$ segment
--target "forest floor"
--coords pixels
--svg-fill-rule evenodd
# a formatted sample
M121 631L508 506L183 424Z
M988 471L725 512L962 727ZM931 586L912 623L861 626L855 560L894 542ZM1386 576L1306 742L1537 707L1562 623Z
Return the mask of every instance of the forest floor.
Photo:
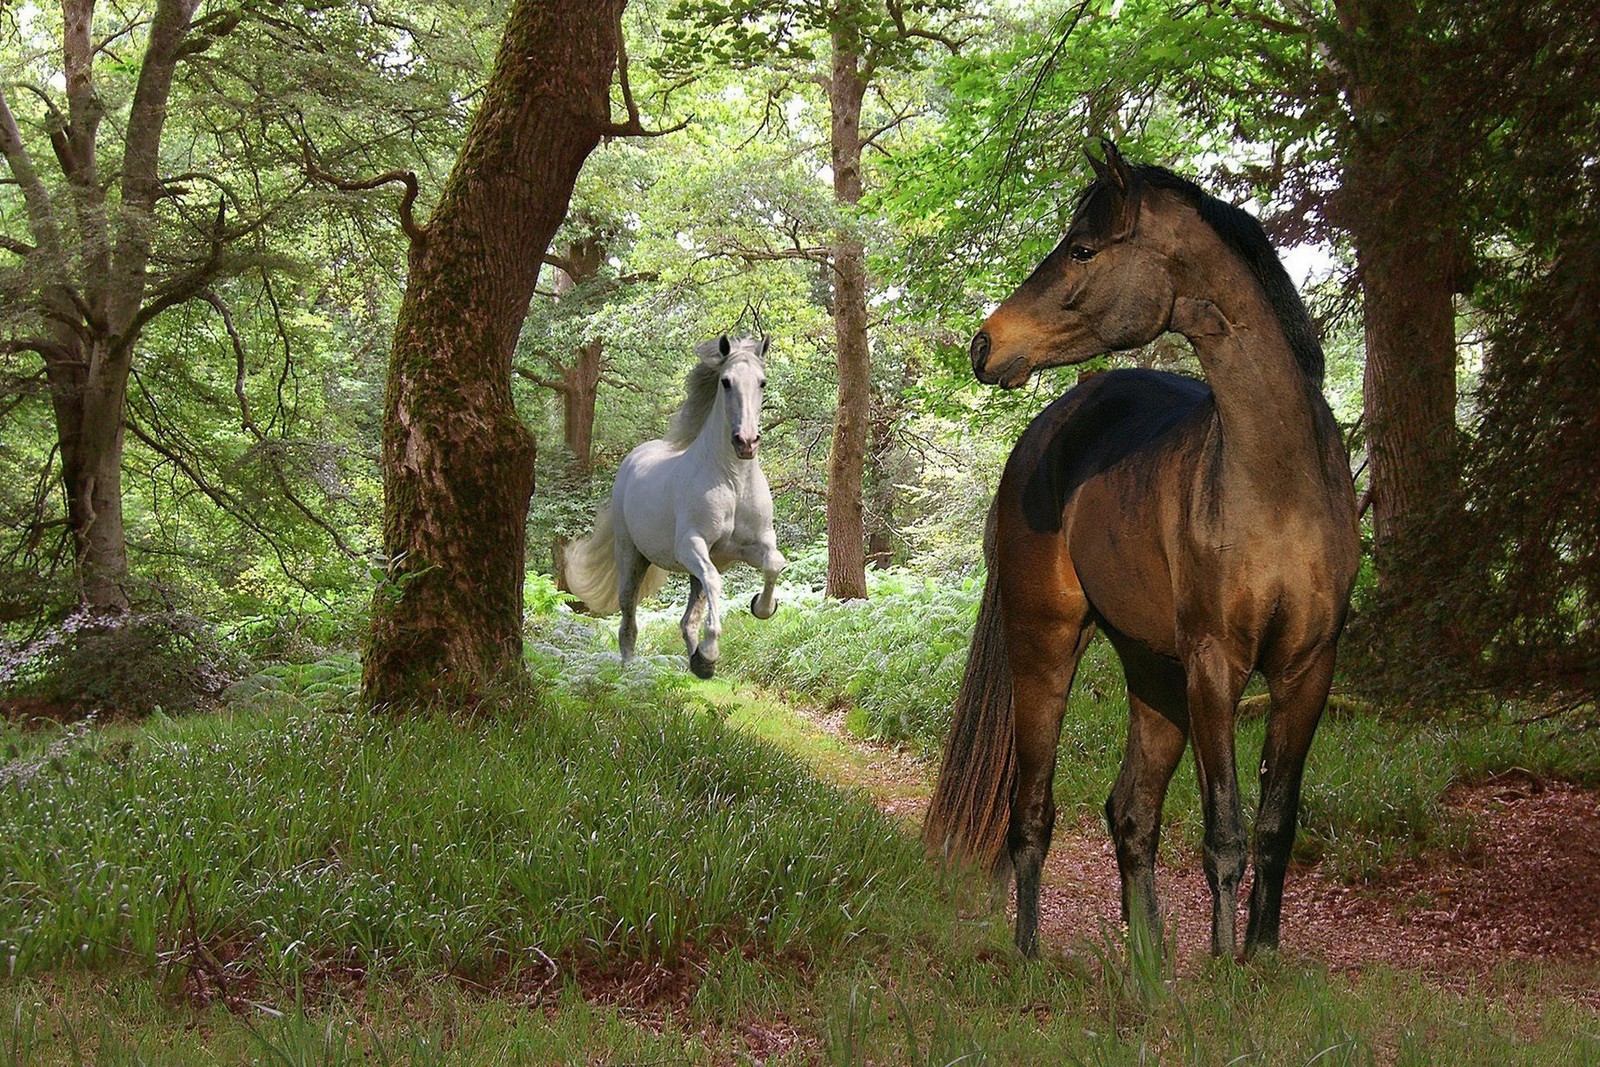
M1294 864L1285 887L1283 952L1322 961L1333 972L1355 975L1374 965L1416 972L1432 984L1459 991L1497 989L1508 999L1516 993L1494 977L1506 965L1537 967L1543 988L1596 1009L1600 1004L1600 791L1516 772L1482 784L1453 787L1447 802L1471 823L1466 847L1395 862L1359 884L1349 884L1314 865ZM730 699L761 710L735 712L733 721L769 735L809 760L823 776L861 791L912 834L917 833L938 766L899 747L864 741L846 729L844 713L763 700L729 690L710 698L719 703ZM1041 910L1041 943L1047 953L1097 952L1120 927L1117 864L1109 837L1098 818L1059 823L1046 864ZM1157 873L1170 944L1176 945L1179 974L1197 971L1209 946L1210 896L1198 853L1172 857L1168 848ZM1249 873L1239 895L1241 932L1249 886ZM774 728L786 710L795 723Z

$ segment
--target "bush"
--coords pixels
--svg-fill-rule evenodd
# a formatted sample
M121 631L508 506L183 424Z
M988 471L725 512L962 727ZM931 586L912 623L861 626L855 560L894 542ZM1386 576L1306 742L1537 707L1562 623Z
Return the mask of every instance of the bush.
M174 713L185 712L215 700L236 670L209 627L199 618L176 611L146 611L106 617L80 610L28 640L0 644L0 684L11 698L21 697L79 713L97 711L116 716L142 717L158 710Z

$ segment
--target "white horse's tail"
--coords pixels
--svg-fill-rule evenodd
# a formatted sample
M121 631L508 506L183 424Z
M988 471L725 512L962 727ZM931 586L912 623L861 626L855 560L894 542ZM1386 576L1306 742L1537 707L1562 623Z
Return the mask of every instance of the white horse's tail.
M565 560L565 579L569 590L597 615L609 615L620 611L612 506L608 503L597 513L594 531L588 536L568 545ZM665 585L669 574L652 564L648 568L636 596L635 603L654 595Z

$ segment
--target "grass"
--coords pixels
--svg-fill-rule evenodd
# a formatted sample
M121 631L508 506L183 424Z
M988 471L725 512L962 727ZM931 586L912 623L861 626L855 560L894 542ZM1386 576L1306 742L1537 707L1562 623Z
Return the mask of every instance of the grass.
M0 733L0 1067L70 1064L637 1063L911 1064L1142 1063L1584 1063L1600 1058L1600 1015L1553 994L1537 969L1507 969L1482 988L1451 992L1410 974L1378 970L1352 979L1296 958L1213 965L1180 979L1125 951L1116 938L1032 965L1011 954L1005 920L975 887L927 867L914 843L858 795L819 780L810 767L871 787L872 763L856 746L803 727L780 703L722 683L691 685L674 657L620 667L595 628L571 619L545 624L529 644L530 688L507 697L494 717L465 726L436 715L381 721L350 710L351 662L280 668L234 691L228 714L88 729ZM1584 746L1504 724L1409 727L1410 747L1394 742L1402 725L1341 710L1312 775L1330 790L1315 819L1371 818L1349 837L1392 836L1450 774L1516 760L1577 773L1594 766ZM1120 743L1120 722L1075 708L1061 776L1066 794L1099 800ZM1408 793L1385 783L1443 755L1447 767ZM1115 671L1103 662L1085 675L1084 708L1101 707L1092 690Z
M31 742L50 757L0 799L0 863L8 889L0 902L0 957L13 977L127 961L156 971L198 941L240 983L292 988L334 967L388 975L449 973L490 985L556 961L661 960L728 945L810 955L848 938L904 934L878 903L886 895L927 895L932 891L918 853L866 805L848 803L793 759L686 707L678 689L647 680L585 683L580 694L531 696L507 705L493 721L465 728L437 715L386 721L358 713L281 708L157 722L85 735L65 750Z
M1451 816L1445 801L1452 784L1480 782L1513 769L1588 784L1600 784L1600 731L1575 731L1562 719L1521 722L1523 710L1511 705L1488 706L1452 716L1414 717L1335 696L1321 726L1307 768L1297 852L1300 860L1318 860L1351 881L1369 877L1394 858L1463 843L1468 828ZM787 589L777 617L764 623L737 609L728 613L720 669L725 674L819 706L848 708L846 722L859 736L903 743L927 757L936 758L948 726L948 713L960 681L981 582L944 585L891 571L874 574L871 599L844 603L825 601L813 590ZM1099 824L1103 803L1119 770L1126 734L1127 708L1120 666L1104 638L1095 639L1081 664L1063 723L1055 787L1063 820ZM1202 826L1192 762L1185 760L1174 779L1166 806L1164 849L1194 852L1199 848ZM1257 679L1236 736L1244 809L1253 812L1257 784L1252 771L1264 737L1264 717L1247 711L1261 706ZM674 620L646 627L648 646L669 655L681 647Z

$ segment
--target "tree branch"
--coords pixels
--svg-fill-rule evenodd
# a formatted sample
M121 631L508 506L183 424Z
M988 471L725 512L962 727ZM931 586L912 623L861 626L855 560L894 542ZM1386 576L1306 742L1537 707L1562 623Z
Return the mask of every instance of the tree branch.
M40 178L28 151L15 118L8 105L3 89L0 89L0 155L4 156L22 194L29 222L29 228L37 246L53 252L59 250L60 244L59 232L55 223L51 198Z
M130 413L125 420L125 425L134 436L153 452L169 461L205 496L217 507L256 534L273 552L284 575L321 603L327 604L314 588L296 574L280 545L231 493L211 484L180 452L166 445L139 424Z
M236 8L211 13L191 25L192 35L177 49L174 58L180 61L201 53L207 50L220 39L233 31L240 23L243 13Z
M30 351L36 353L48 364L67 362L70 354L65 347L47 338L35 337L27 337L0 341L0 354L11 354Z
M893 118L861 138L862 148L869 147L873 148L886 155L890 154L876 140L912 118L924 113L915 107L908 105L905 109L898 111Z
M246 389L247 361L243 343L227 304L214 292L207 290L197 295L216 310L229 337L235 357L234 392L240 407L242 428L251 434L259 444L268 445L269 439L256 423L253 417ZM294 491L274 452L269 448L263 452L285 498L308 520L323 530L346 556L353 560L360 560L362 555L349 546L335 527L311 509Z
M39 387L46 379L47 370L41 369L30 375L7 375L3 381L3 387L0 392L6 399L0 406L0 419L4 419L13 410L29 399L37 395L42 391Z
M542 259L545 264L563 271L570 277L575 276L576 264L572 259L554 253L546 252Z
M519 365L512 365L514 373L540 387L547 388L562 394L573 392L571 385L560 379L543 377L533 371Z
M19 240L0 234L0 250L9 251L24 258L36 251L36 247Z
M605 137L622 137L626 136L653 137L663 136L682 130L690 124L692 117L668 128L653 131L645 128L631 88L623 22L624 4L616 4L617 71L619 84L627 117L624 123L608 122L601 125L601 134Z
M310 142L303 139L301 143L304 160L304 170L309 178L324 182L344 191L362 191L374 189L386 184L395 183L403 184L405 190L400 205L400 222L403 230L414 245L420 246L426 242L427 230L416 222L413 212L415 202L420 192L420 185L413 171L392 170L366 180L344 179L322 170L316 165Z
M886 7L900 37L904 39L923 39L943 45L953 55L959 54L962 41L937 32L916 26L908 26L904 16L902 0L887 0Z
M211 236L211 246L206 259L197 267L181 278L173 282L140 307L134 315L130 325L117 342L120 349L129 349L146 325L165 311L200 295L209 286L229 236L225 226L226 199L219 199L217 214Z

